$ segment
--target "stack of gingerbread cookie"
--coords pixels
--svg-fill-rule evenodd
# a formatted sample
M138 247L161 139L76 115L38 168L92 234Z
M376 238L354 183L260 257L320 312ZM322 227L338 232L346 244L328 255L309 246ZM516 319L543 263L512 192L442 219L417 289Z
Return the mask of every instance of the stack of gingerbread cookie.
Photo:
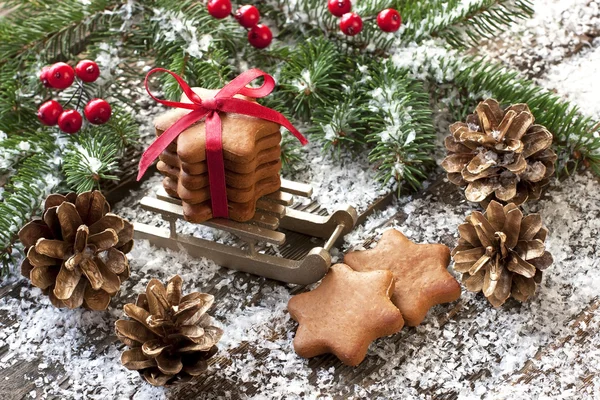
M275 192L280 188L281 150L280 145L281 139L280 126L275 123L257 118L236 114L221 113L223 152L229 212L230 219L242 222L252 219L256 209L256 202L260 197ZM211 196L205 146L206 142L205 122L200 122L185 130L159 157L158 169L164 176L163 185L168 194L182 200L185 219L191 222L202 222L212 218ZM174 109L155 119L156 134L159 136L189 111L182 109ZM195 92L203 99L214 97L218 91L194 88ZM182 102L187 102L187 98L182 98ZM250 101L253 99L238 96Z

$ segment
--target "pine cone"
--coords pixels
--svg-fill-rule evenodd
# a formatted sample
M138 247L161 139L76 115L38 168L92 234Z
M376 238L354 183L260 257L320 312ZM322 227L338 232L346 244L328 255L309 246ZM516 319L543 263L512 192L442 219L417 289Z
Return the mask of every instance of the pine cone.
M548 268L553 262L551 254L545 250L545 242L548 231L542 224L540 214L532 214L525 217L515 204L511 203L503 207L499 202L492 201L488 206L485 214L475 211L466 218L466 223L459 226L460 239L457 246L452 253L455 262L454 269L463 274L463 281L468 290L474 292L482 291L494 307L499 307L511 296L521 302L526 301L535 291L542 278L542 271Z
M133 320L117 320L116 325L116 333L120 340L131 349L123 352L121 359L124 366L131 370L137 370L146 381L155 386L167 386L188 381L207 370L208 365L207 360L217 353L216 345L224 333L220 328L211 325L212 319L206 312L214 303L214 296L207 294L195 292L182 297L182 279L176 275L169 282L166 289L159 280L153 279L147 284L146 293L138 296L136 304L125 304L124 313Z
M116 215L109 213L110 207L105 198L98 190L79 194L71 193L67 195L52 194L46 198L43 219L34 219L20 230L19 237L26 249L26 257L21 266L22 275L30 279L32 284L42 290L56 307L76 308L82 306L94 310L106 310L111 299L119 290L121 282L129 278L129 265L126 255L133 248L133 225Z
M534 125L535 118L526 104L515 104L503 111L496 100L488 99L477 106L475 113L468 116L466 122L459 122L450 126L451 136L446 137L445 144L449 154L442 163L442 167L448 172L448 180L459 186L467 186L465 193L467 200L475 202L484 202L495 200L505 203L511 202L519 205L530 199L537 199L541 196L542 188L549 183L549 178L554 174L557 157L551 147L554 136L542 125Z

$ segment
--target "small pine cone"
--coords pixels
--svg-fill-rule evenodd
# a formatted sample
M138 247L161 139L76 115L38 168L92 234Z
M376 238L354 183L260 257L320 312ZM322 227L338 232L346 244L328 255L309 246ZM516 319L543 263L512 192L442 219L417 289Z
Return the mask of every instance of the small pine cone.
M459 226L460 239L457 246L452 253L455 262L454 269L463 274L463 282L468 290L474 292L482 291L494 307L499 307L511 296L517 300L523 302L533 295L542 278L542 271L548 268L553 262L551 254L545 250L545 242L548 231L542 224L540 214L532 214L524 217L521 211L512 203L504 206L493 200L488 206L485 214L475 211L466 218L466 223Z
M110 207L104 196L98 191L79 194L71 193L66 196L52 193L46 200L42 219L35 219L23 227L19 233L19 238L25 247L26 257L21 266L21 273L48 296L55 307L77 308L81 306L94 310L106 310L111 299L120 289L121 282L129 278L129 264L126 255L133 247L133 225L127 221L114 214L109 213Z
M169 282L166 289L160 281L153 279L148 283L145 294L139 294L135 305L131 303L124 306L124 313L132 320L117 320L116 325L116 333L120 340L130 348L123 352L121 359L123 365L130 370L137 370L146 381L155 386L167 386L188 381L208 369L208 360L217 353L216 345L223 335L223 330L212 325L212 318L206 313L215 300L213 295L196 292L182 296L182 279L176 275Z
M502 111L497 100L489 99L478 105L474 113L467 117L466 123L459 122L450 126L451 136L446 137L445 144L449 154L442 163L442 167L448 172L448 180L459 186L466 186L465 195L469 201L486 203L495 200L505 203L511 202L519 205L530 199L540 199L543 187L547 185L555 171L556 154L551 148L553 136L544 126L534 124L535 118L526 104L515 104Z

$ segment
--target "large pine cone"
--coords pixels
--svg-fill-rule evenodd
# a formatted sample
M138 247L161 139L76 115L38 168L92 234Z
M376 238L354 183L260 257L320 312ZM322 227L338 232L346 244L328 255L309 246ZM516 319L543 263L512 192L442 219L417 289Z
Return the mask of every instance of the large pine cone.
M216 345L224 333L221 329L212 325L212 319L206 312L214 303L214 296L197 292L182 296L182 279L176 275L169 282L166 289L160 281L153 279L147 284L146 293L138 296L136 304L126 304L123 312L133 320L117 320L116 325L116 333L120 340L131 349L123 352L121 359L124 366L131 370L137 370L144 379L154 386L166 386L189 381L192 377L202 374L208 367L207 360L217 353Z
M82 306L94 310L106 310L111 299L119 290L121 282L129 278L129 265L126 255L133 248L133 225L116 215L109 213L110 207L104 196L98 191L79 194L71 193L67 195L51 194L46 200L42 219L34 219L20 230L19 237L26 249L27 256L21 266L22 275L30 279L33 285L41 289L56 307L76 308Z
M446 138L445 144L449 154L442 163L442 167L447 171L449 180L459 186L466 186L465 194L468 201L481 202L496 200L505 203L511 202L519 205L530 199L539 199L543 188L549 183L549 178L554 174L557 157L551 147L554 136L542 125L534 125L535 118L526 104L515 104L502 111L497 100L489 99L477 105L475 113L468 116L466 122L459 122L450 126L451 135Z
M545 250L545 242L548 231L542 224L540 214L532 214L524 217L521 211L512 203L504 206L493 200L488 206L485 214L475 211L466 218L466 223L459 226L460 239L457 246L452 253L455 262L454 269L463 274L463 281L468 290L474 292L482 291L493 306L500 307L510 296L522 302L526 301L535 291L542 278L542 271L549 267L553 261L551 254Z

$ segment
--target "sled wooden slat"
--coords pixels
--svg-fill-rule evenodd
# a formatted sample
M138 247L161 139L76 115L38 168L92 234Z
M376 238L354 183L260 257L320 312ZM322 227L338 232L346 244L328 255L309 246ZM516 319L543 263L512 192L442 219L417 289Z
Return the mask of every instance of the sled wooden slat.
M278 191L271 194L264 196L263 199L285 206L291 206L293 203L293 195L282 191Z
M263 241L270 244L282 245L285 241L285 236L283 233L253 225L224 219L214 219L201 223L203 225L226 231L247 240ZM161 214L168 219L183 219L183 209L181 205L176 204L158 198L144 197L141 202L141 206L146 210Z
M304 197L311 197L313 190L311 186L307 184L301 183L296 182L284 179L281 179L281 186L280 191L283 192Z

